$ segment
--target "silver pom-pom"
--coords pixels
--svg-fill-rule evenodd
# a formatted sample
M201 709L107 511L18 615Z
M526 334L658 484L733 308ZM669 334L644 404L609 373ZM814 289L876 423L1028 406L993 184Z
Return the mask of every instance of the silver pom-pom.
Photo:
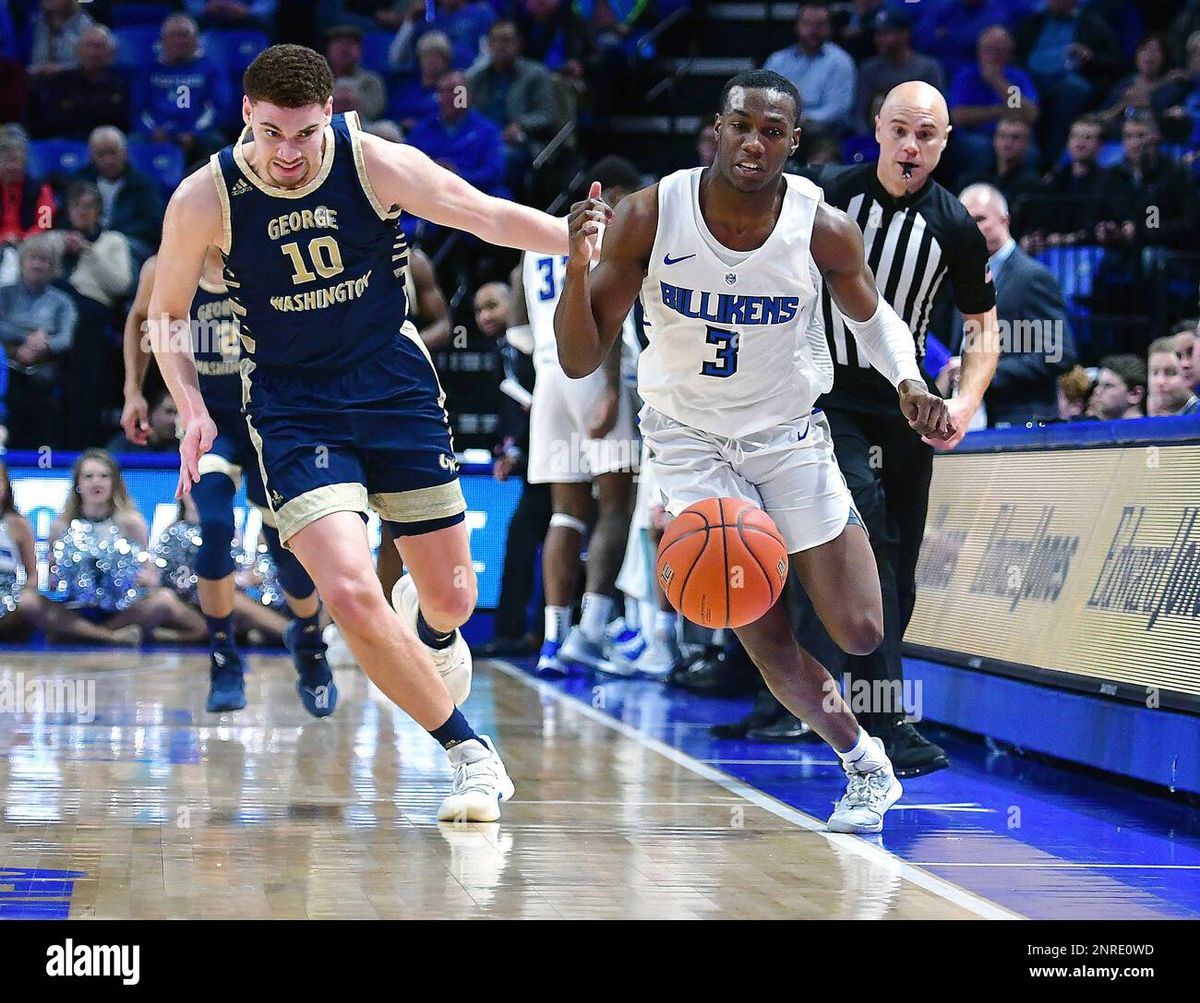
M151 556L162 575L162 583L175 590L181 597L198 604L198 577L195 571L195 561L201 542L200 526L180 521L167 527L154 545Z
M16 571L0 573L0 620L17 609L22 588L24 584L24 575Z
M260 544L256 551L246 563L250 571L250 585L245 589L248 595L263 605L273 609L282 610L286 605L286 599L281 585L278 580L275 562L265 544Z
M147 556L136 545L122 536L114 523L97 524L85 519L76 519L54 544L51 555L51 578L54 583L50 597L74 606L112 612L124 610L145 595L145 589L136 583Z

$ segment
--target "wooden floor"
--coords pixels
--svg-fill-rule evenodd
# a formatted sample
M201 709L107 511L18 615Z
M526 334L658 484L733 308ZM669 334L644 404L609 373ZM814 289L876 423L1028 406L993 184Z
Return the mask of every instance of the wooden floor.
M435 813L451 779L442 749L357 673L339 673L340 703L334 717L318 722L305 715L293 689L294 673L285 657L251 657L247 710L220 718L205 713L206 659L199 655L17 652L0 652L0 687L53 678L95 688L94 721L24 705L0 714L0 868L75 872L67 916L81 918L959 918L988 914L981 901L904 864L867 840L830 834L765 797L753 798L617 725L505 668L477 664L474 690L466 710L477 730L494 735L518 789L500 824L457 826L436 823ZM0 875L0 905L21 897Z

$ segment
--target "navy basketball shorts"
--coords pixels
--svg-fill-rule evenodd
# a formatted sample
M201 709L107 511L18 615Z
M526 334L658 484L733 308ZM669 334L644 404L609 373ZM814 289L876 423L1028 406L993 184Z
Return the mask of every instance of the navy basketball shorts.
M367 516L368 506L391 523L398 535L416 535L463 521L466 505L459 482L443 395L432 362L411 323L407 323L389 347L359 366L327 375L276 370L268 372L248 361L243 363L244 398L251 437L259 456L267 496L282 543L310 524L332 512L351 511ZM331 337L353 336L348 332L330 332Z
M199 459L199 471L202 476L209 473L220 473L229 477L236 488L244 475L248 501L262 511L266 525L273 525L273 518L269 508L262 480L258 455L253 445L244 415L238 412L215 411L210 415L217 427L217 435L210 450Z

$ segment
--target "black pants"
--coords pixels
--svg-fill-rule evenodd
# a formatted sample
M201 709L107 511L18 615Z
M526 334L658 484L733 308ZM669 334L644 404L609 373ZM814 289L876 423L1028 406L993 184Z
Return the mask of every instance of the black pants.
M934 454L899 414L884 416L864 412L825 408L833 437L835 455L869 535L879 571L884 615L884 642L874 653L864 656L850 656L838 649L820 623L802 587L790 589L793 624L801 644L821 661L839 683L844 673L851 682L885 680L902 681L901 641L913 612L916 595L915 573L924 531ZM874 710L857 716L868 732L885 720L895 720L899 714Z
M537 553L547 533L552 512L550 484L524 484L521 496L508 528L500 596L495 618L494 632L497 637L516 638L523 637L527 630L526 612L531 600L537 564Z

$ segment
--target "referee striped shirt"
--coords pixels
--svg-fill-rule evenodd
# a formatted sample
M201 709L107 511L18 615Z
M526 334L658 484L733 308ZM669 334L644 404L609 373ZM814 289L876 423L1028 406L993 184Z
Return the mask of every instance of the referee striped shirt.
M846 212L863 231L866 256L881 295L908 325L914 337L918 362L922 361L931 317L937 297L949 295L962 314L984 313L995 304L995 293L988 267L988 254L984 238L962 204L946 189L930 179L918 192L897 199L886 192L877 178L875 162L845 167L804 168L798 171L823 189L826 202ZM896 389L859 354L852 332L848 330L826 287L822 293L822 309L835 375L833 390L821 400L823 404L896 411ZM951 332L941 332L940 339L949 345Z

